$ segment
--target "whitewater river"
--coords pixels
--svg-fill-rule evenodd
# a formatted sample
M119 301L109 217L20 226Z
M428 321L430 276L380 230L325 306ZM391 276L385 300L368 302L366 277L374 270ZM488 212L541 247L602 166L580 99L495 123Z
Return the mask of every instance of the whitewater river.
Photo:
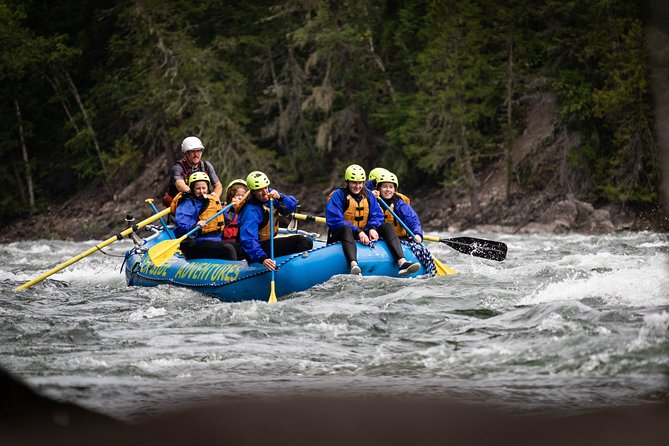
M346 395L420 396L489 403L514 411L579 411L616 405L659 402L667 397L669 362L669 235L646 232L599 236L512 235L469 233L463 235L501 240L510 246L507 261L496 262L465 256L442 244L429 244L435 256L458 271L458 276L420 279L338 276L322 285L275 304L256 302L228 304L189 290L163 286L156 288L128 288L120 271L122 258L95 253L26 291L15 293L14 288L92 246L97 242L36 241L0 244L0 366L27 381L41 394L80 405L120 419L133 420L185 403L220 397L243 399L260 395L299 395L325 392ZM117 257L131 246L124 240L104 249Z

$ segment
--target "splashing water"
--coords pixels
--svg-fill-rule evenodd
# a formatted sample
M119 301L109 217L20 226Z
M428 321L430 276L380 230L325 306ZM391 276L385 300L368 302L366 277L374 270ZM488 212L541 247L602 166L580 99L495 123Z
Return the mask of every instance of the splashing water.
M21 293L13 288L95 244L45 241L1 244L0 289L0 365L29 382L42 393L124 419L153 413L183 401L205 400L213 395L240 398L261 394L290 395L312 393L420 395L490 402L520 410L584 409L619 404L658 401L666 396L669 340L669 236L646 232L598 236L511 235L471 234L476 237L500 240L509 245L508 259L500 263L464 256L441 244L428 245L436 257L460 273L456 276L421 279L340 276L272 306L261 301L227 304L190 290L166 286L154 288L128 288L120 271L122 258L94 254ZM116 256L131 246L123 240L105 249Z

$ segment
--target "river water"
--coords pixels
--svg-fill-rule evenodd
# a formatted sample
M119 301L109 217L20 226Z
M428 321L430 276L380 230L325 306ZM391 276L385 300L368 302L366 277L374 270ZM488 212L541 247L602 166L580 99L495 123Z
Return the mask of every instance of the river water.
M503 241L510 247L506 261L496 262L465 256L442 244L428 244L435 256L459 272L457 276L422 279L337 276L326 283L275 304L256 302L227 304L190 290L166 286L154 288L126 287L119 256L131 246L128 241L117 242L104 250L111 255L93 254L24 292L14 292L15 287L96 244L90 242L36 241L0 244L0 366L25 380L41 394L80 405L120 419L131 420L155 414L179 404L198 402L214 397L244 399L260 395L289 396L312 394L419 396L485 403L520 412L582 411L611 406L661 401L667 398L669 362L669 235L647 232L599 236L511 235L468 232L463 235Z

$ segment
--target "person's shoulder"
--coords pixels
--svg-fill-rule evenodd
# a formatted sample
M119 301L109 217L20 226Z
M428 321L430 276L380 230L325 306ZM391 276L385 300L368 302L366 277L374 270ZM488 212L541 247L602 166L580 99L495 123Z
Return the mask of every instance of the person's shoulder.
M215 172L215 169L213 165L210 161L206 160L203 160L203 162L205 165L206 169L212 172Z
M336 188L329 194L328 199L329 200L333 198L341 200L345 198L345 193L343 189L344 188Z
M186 171L184 169L183 163L182 165L181 160L177 160L173 165L171 168L172 171L178 171L182 172Z

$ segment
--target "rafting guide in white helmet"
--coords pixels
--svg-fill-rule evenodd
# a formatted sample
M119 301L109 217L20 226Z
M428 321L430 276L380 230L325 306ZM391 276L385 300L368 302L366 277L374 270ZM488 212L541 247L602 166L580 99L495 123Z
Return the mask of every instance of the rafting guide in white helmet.
M202 159L203 152L205 148L201 140L195 136L189 136L182 141L181 146L182 158L175 163L170 171L170 179L163 198L163 204L168 207L178 192L188 192L190 189L187 183L187 179L192 173L199 172L204 172L209 176L213 190L210 192L220 198L223 192L223 187L211 163Z

